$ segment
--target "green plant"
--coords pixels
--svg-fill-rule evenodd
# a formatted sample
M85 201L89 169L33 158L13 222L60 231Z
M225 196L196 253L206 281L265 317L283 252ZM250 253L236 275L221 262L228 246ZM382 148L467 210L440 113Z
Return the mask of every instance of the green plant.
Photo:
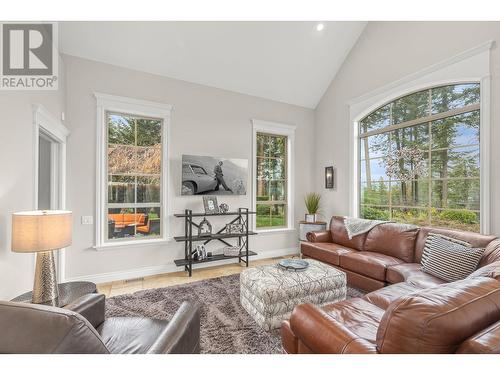
M319 212L320 206L321 195L317 193L310 193L305 196L304 200L306 208L309 214L316 214Z
M465 210L443 210L439 215L442 220L447 220L456 221L465 224L473 224L477 223L477 216L475 212L463 209Z
M366 219L375 220L389 220L389 212L385 210L381 210L376 208L375 208L367 206L361 208L361 214L362 218Z

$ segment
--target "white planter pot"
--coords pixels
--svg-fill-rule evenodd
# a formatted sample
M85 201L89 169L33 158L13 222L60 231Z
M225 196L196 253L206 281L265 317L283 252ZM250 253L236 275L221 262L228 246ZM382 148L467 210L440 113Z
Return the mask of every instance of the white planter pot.
M305 214L305 221L309 223L315 223L316 221L316 219L317 215L315 214Z

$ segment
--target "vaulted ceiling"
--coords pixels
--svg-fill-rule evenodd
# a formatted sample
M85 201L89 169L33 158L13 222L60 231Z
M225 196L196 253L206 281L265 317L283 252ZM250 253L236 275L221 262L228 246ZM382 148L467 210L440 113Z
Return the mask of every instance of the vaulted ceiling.
M365 27L366 22L322 22L324 28L318 32L318 22L61 22L59 31L60 49L62 53L209 86L310 108L315 108L327 88Z

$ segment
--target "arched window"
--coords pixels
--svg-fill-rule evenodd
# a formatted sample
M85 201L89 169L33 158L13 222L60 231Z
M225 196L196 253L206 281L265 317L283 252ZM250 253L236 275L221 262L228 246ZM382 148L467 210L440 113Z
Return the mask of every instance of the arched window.
M377 109L359 122L359 166L360 218L389 220L420 225L461 229L480 232L480 83L463 83L430 88L399 98Z

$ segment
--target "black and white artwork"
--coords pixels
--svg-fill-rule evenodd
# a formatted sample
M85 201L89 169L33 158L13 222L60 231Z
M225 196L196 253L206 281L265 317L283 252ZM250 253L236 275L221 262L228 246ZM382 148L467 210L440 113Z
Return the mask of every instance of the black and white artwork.
M237 159L219 158L210 156L182 155L182 182L181 195L246 195L246 191L248 171L248 159Z

